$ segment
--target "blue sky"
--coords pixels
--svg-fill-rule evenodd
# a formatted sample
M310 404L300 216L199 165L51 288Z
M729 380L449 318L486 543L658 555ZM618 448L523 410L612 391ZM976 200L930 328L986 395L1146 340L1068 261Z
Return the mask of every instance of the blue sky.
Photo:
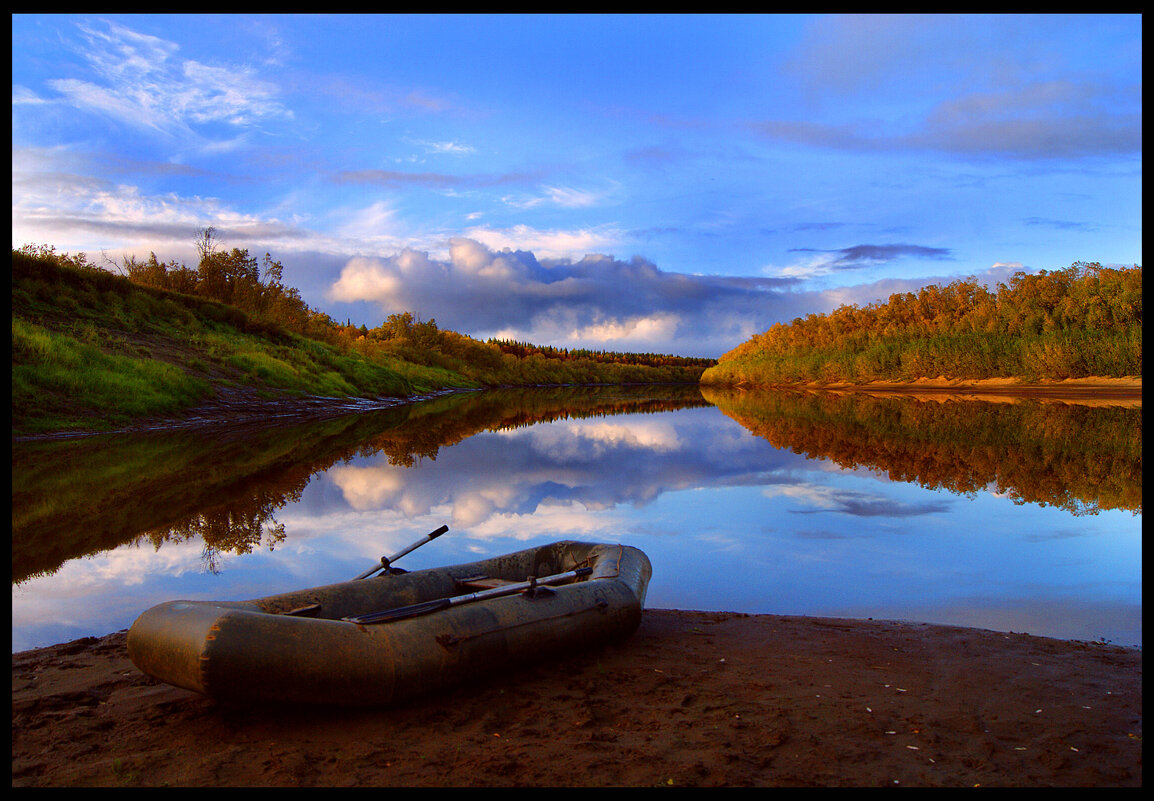
M463 333L569 346L717 356L774 323L969 275L1003 281L1015 270L1061 269L1076 261L1141 265L1141 19L1137 16L509 16L134 16L15 15L13 21L13 247L41 242L103 262L128 254L194 263L196 229L213 225L222 244L283 260L286 278L315 309L371 326L406 310Z

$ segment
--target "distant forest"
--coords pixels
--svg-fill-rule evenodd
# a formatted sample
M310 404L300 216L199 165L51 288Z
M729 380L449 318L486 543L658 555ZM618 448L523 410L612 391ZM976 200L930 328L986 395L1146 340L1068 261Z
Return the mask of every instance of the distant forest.
M717 360L712 358L698 357L686 357L667 354L647 353L626 353L578 348L562 348L551 346L542 346L513 340L490 338L487 342L496 346L504 353L523 358L533 355L539 355L545 358L565 361L586 359L594 362L612 364L641 364L654 367L663 367L668 366L705 368L714 365Z
M721 357L717 365L703 373L702 384L768 386L808 383L861 383L873 381L907 381L925 377L959 379L1018 378L1025 380L1138 376L1142 368L1142 267L1115 268L1079 261L1067 269L1030 274L1020 270L993 292L972 278L891 295L887 301L861 307L847 304L827 314L811 314L787 324L776 324Z

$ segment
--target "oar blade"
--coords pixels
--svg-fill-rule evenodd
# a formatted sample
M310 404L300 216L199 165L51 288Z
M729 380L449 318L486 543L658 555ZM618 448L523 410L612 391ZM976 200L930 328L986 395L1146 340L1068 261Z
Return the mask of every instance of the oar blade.
M451 605L451 599L443 598L388 610L369 613L363 615L346 617L343 620L361 625L368 625L384 623L424 615L447 608Z

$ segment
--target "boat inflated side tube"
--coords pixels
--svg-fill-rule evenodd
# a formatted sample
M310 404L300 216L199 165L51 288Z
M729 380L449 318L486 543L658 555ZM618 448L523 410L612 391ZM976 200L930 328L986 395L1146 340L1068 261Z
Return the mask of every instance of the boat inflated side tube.
M129 657L145 673L173 685L228 701L336 704L386 704L458 682L507 665L598 645L630 636L639 625L651 568L648 558L635 547L566 541L463 565L353 581L241 602L172 601L152 608L139 617L128 634ZM546 593L501 595L382 625L361 625L340 618L435 600L458 593L459 579L482 574L514 582L587 568L593 570L583 580L551 586ZM307 606L311 616L287 614Z

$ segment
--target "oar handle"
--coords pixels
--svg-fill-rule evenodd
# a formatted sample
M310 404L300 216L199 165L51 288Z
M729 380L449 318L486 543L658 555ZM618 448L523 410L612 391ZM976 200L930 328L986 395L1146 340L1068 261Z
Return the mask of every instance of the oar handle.
M410 552L445 533L449 530L447 525L442 525L422 539L403 549L387 559L388 564L394 562ZM387 567L386 560L382 559L382 565Z
M423 538L403 549L390 557L382 557L378 564L355 577L354 580L358 580L367 578L382 569L387 569L392 563L419 547L435 539L448 531L448 525L443 525L427 535Z
M571 579L581 578L593 572L591 567L583 567L574 570L545 577L501 586L464 595L432 600L402 607L343 618L344 621L365 625L384 623L424 615L454 606L523 592L536 586L556 584Z

